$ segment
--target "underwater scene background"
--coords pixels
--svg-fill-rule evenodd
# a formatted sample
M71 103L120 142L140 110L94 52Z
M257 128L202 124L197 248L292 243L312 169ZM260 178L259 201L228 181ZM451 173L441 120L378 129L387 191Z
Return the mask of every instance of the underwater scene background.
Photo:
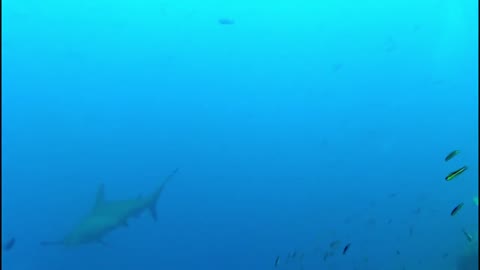
M2 6L2 267L9 270L142 269L293 269L463 270L478 269L478 187L478 2L470 0L268 1L182 1L158 0L116 1L4 0ZM95 205L103 203L137 202L158 188L176 167L179 173L167 184L156 202L156 223L148 212L155 207L139 205L139 215L123 212L127 218L105 206L101 212ZM69 232L79 230L98 233L76 237L89 243L66 245ZM465 166L469 169L447 181L447 175ZM446 163L445 156L457 149L458 154Z

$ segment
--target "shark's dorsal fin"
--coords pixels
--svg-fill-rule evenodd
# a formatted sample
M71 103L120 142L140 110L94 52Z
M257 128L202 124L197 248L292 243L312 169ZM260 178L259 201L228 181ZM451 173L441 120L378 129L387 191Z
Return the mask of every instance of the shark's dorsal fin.
M99 206L104 203L105 199L105 196L104 185L102 182L98 188L96 196L95 203L93 209L95 209Z

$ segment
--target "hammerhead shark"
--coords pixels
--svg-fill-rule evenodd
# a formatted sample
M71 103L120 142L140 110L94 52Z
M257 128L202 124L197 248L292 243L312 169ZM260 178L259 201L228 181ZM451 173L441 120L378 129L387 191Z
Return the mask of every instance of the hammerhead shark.
M57 241L44 241L40 243L43 245L52 245L75 246L90 243L100 243L104 244L103 237L110 232L117 228L128 225L127 221L132 217L136 217L144 212L149 211L154 221L157 220L156 204L165 186L174 176L179 169L175 169L157 189L152 194L143 197L141 196L135 199L122 200L114 201L105 199L105 189L103 184L99 185L93 209L61 240Z

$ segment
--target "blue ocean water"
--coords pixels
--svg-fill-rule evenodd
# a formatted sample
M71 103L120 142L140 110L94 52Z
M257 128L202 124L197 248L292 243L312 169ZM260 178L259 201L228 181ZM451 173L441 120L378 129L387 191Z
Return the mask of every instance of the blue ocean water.
M478 2L469 0L271 1L178 1L162 0L114 1L4 0L2 6L2 243L14 236L15 246L2 252L2 267L9 270L112 269L315 269L401 270L406 269L466 270L475 268L458 267L465 258L478 251L478 208L472 201L478 194ZM175 167L180 173L167 185L157 204L159 219L155 223L147 213L105 236L104 245L95 243L76 247L41 246L39 242L61 240L92 208L99 183L104 183L107 200L129 199L153 191ZM453 181L444 181L445 175L465 165L470 168ZM447 163L443 158L455 148L462 152ZM465 207L453 218L449 212L462 201ZM342 250L348 243L352 244L344 255ZM470 243L463 231L474 237Z

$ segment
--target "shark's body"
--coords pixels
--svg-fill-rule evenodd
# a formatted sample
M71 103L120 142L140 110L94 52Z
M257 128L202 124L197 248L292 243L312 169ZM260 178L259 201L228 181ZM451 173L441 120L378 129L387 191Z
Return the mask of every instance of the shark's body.
M151 194L147 196L135 199L114 201L109 201L105 200L104 191L104 187L102 184L98 190L95 203L93 208L88 215L83 218L61 241L46 242L42 242L44 245L59 244L59 245L72 246L89 243L102 242L103 237L108 233L119 227L126 226L129 219L137 216L148 210L155 221L157 219L156 208L156 204L161 193L166 183L173 177L177 170L175 170L164 182L164 183Z

